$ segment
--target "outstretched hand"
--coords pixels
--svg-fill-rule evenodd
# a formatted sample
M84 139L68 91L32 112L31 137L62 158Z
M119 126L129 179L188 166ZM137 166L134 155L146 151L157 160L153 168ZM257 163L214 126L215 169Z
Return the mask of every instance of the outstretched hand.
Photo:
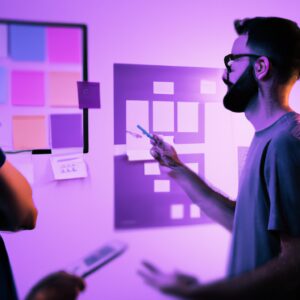
M28 295L27 294L26 300L75 300L81 291L85 290L85 283L82 278L62 271L60 272L53 273L44 278L40 281L33 287Z
M152 147L150 151L151 155L161 164L159 165L165 166L171 168L171 169L176 167L182 165L182 163L179 159L176 151L173 146L167 143L161 138L156 135L153 135L153 139L151 141Z
M146 283L161 291L165 293L172 294L178 296L189 296L194 289L199 286L199 282L195 277L178 272L168 273L163 272L155 266L147 261L142 261L142 268L137 273L144 279Z

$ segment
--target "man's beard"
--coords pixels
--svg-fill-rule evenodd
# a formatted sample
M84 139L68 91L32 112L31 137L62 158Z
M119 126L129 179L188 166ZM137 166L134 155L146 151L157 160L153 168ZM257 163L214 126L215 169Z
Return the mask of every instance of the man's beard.
M224 83L230 88L226 94L223 99L223 104L225 107L227 109L234 112L244 112L253 98L258 94L258 85L256 81L253 72L253 68L250 64L235 84L230 83L228 80L224 80Z

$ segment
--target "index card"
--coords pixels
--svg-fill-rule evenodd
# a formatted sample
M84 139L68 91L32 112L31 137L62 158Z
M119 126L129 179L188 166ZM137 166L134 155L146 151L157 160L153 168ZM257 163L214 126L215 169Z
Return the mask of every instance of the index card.
M217 85L215 81L207 80L201 80L200 83L200 93L203 94L216 94L217 90Z
M195 133L199 131L199 123L198 119L199 109L199 103L195 102L178 102L177 110L178 132Z
M183 219L184 215L184 205L182 204L174 204L172 205L171 206L171 219Z
M174 82L162 82L154 81L153 84L153 93L156 94L169 94L173 95L174 93Z
M153 130L156 132L173 132L174 130L174 102L168 101L153 101Z
M154 180L154 192L170 192L170 181L168 180Z

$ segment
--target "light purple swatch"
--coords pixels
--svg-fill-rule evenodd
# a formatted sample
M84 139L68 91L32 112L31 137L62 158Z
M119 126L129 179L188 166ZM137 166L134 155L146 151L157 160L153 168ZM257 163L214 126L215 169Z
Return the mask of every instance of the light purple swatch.
M50 114L51 128L51 134L52 148L61 148L82 147L83 145L82 122L82 114Z
M20 106L44 106L45 102L45 90L44 85L45 77L44 72L38 71L12 71L11 76L11 100L13 105Z
M79 104L79 108L83 109L84 108L99 108L101 107L100 102L100 83L96 82L77 82L78 96Z
M51 28L47 28L47 38L48 54L48 58L51 63L81 63L82 59L82 33L80 28L69 28L53 27Z

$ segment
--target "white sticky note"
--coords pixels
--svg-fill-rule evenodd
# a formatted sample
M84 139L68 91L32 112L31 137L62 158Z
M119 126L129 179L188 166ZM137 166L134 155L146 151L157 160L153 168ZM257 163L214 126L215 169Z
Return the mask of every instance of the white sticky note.
M201 216L201 210L199 206L195 204L191 204L190 207L190 218L200 218Z
M62 180L80 178L84 178L88 177L86 164L84 160L83 155L82 153L78 154L64 155L51 157L51 163L54 176L55 180Z
M199 131L199 120L198 122L199 113L198 106L199 108L199 103L195 102L178 102L177 111L178 132L193 133L195 133Z
M159 163L155 162L151 163L144 163L144 175L160 175L160 172Z
M174 102L168 101L153 101L153 130L156 132L174 132Z
M200 93L203 94L216 94L217 89L217 85L215 81L207 80L201 80L200 83Z
M149 139L141 133L137 126L138 125L142 126L145 130L149 131L149 102L145 100L126 100L126 140L127 150L129 151L144 150L142 151L150 150L151 146Z
M170 215L171 219L182 219L184 216L184 206L181 204L173 204L172 206L171 204L171 208Z
M174 94L174 82L153 82L153 93L156 94Z
M8 47L8 43L7 26L5 25L0 25L0 57L7 57Z
M154 192L170 192L170 181L168 180L154 180Z
M161 136L164 141L169 144L173 146L174 146L174 136L162 136L164 135Z
M199 173L199 164L197 163L186 163L186 166L191 169L191 170L197 174Z

